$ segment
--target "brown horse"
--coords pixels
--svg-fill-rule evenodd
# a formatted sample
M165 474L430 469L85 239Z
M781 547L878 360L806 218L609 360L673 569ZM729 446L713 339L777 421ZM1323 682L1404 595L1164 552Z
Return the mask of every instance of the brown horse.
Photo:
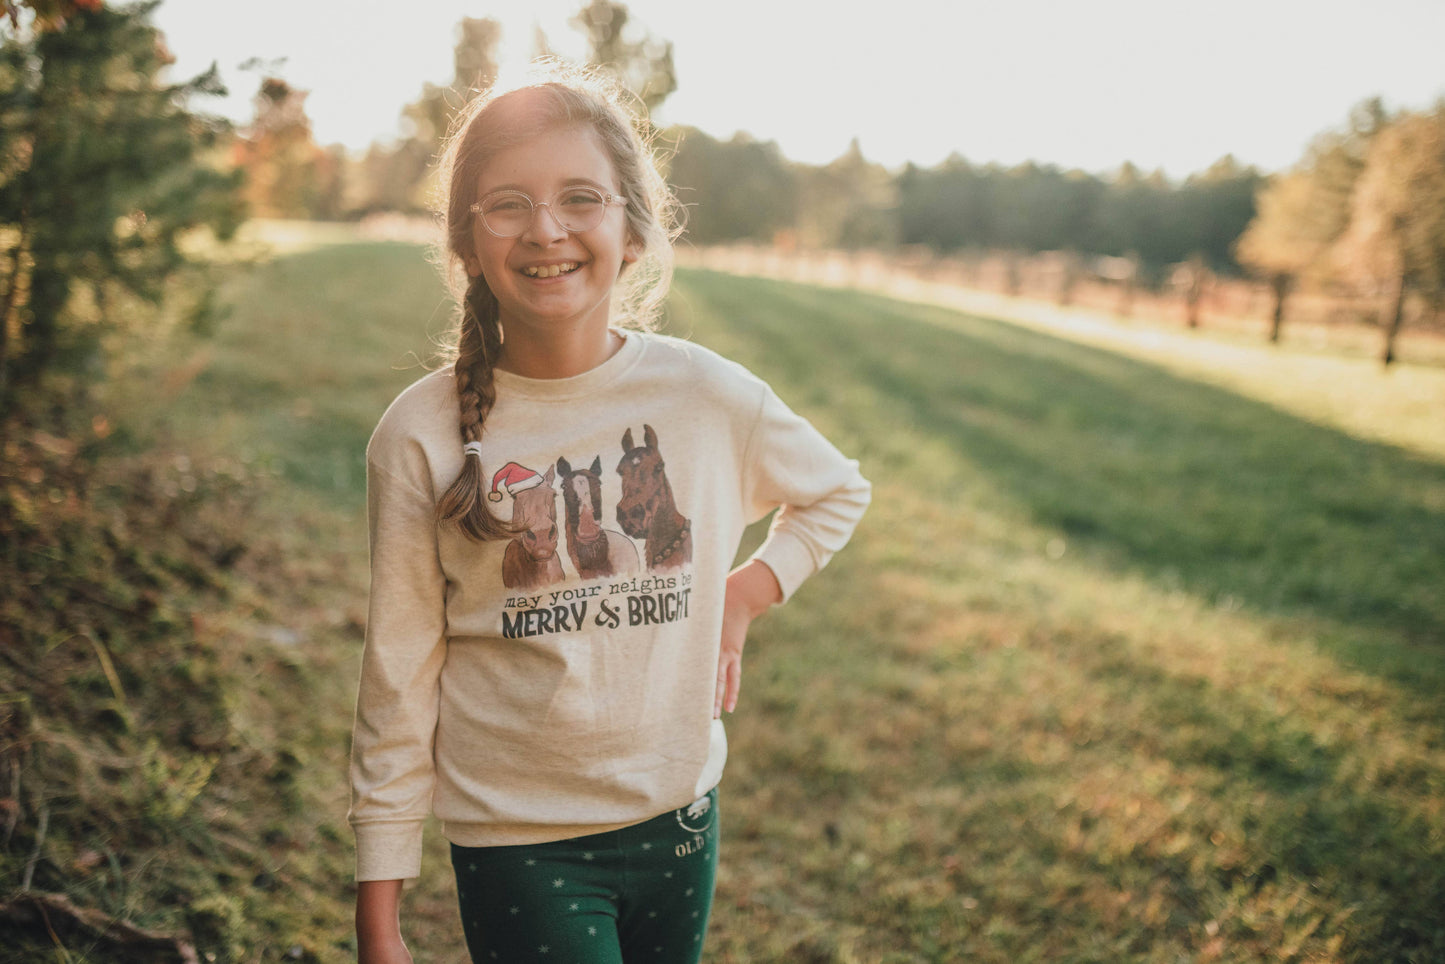
M554 477L553 468L549 466L541 484L516 493L513 500L512 525L517 532L507 546L503 560L503 583L508 588L530 589L558 582L565 576L557 554L558 534L556 523L555 493L551 487Z
M560 476L565 507L568 554L582 579L588 579L636 571L639 565L636 547L622 533L602 528L601 461L598 455L589 469L573 470L565 458L559 458L556 466Z
M650 425L644 425L644 445L635 447L630 427L621 439L624 453L617 469L622 478L623 493L617 509L617 519L625 533L635 539L645 539L646 566L650 570L674 570L690 562L692 545L689 521L677 511L658 446L656 434Z

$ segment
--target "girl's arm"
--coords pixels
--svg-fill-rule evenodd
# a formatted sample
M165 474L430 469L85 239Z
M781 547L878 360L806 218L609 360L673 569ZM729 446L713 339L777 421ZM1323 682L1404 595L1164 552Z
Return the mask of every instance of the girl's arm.
M395 458L392 447L381 449L398 468L386 468L377 459L375 440L369 451L367 489L369 514L371 579L367 625L353 731L351 768L352 800L349 819L356 836L358 881L410 879L420 875L423 824L429 813L434 784L434 739L439 710L439 678L446 658L445 579L439 558L433 499L424 491L423 467ZM407 456L409 448L396 445Z
M850 537L870 502L871 488L855 460L848 459L806 420L793 412L766 386L744 460L744 489L749 518L756 519L777 508L767 539L749 561L735 570L727 579L714 716L735 710L740 686L741 656L749 623L772 605L786 601L807 578L822 568Z
M399 880L360 881L357 891L355 923L359 964L412 964L412 958L401 937L399 921L399 903L403 882Z
M809 422L791 410L767 387L748 446L744 464L746 501L750 519L758 519L777 507L767 538L751 559L767 564L781 591L781 601L787 601L805 580L823 568L831 558L848 541L871 500L871 485L860 473L858 462L845 456Z

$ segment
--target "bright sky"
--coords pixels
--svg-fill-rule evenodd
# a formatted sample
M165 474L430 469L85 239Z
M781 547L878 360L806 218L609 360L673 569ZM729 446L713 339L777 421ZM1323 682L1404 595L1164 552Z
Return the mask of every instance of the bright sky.
M1014 164L1029 159L1102 173L1126 160L1182 178L1226 153L1270 171L1292 165L1314 134L1342 124L1352 104L1378 94L1390 108L1423 108L1445 95L1445 4L1437 0L1095 0L892 0L867 6L811 0L732 0L722 5L691 0L629 0L633 21L673 43L679 87L658 114L660 123L687 123L724 139L739 130L778 143L788 158L820 165L840 155L856 135L867 157L894 168L910 161L931 166L956 150L972 161ZM244 0L165 0L154 16L177 57L176 74L194 75L216 60L233 96L204 109L245 120L260 77L237 69L246 58L286 59L278 75L310 93L307 105L317 140L358 149L398 136L400 111L429 83L450 83L456 23L463 17L493 16L504 24L503 60L525 61L538 24L562 54L581 54L581 36L566 24L583 0Z

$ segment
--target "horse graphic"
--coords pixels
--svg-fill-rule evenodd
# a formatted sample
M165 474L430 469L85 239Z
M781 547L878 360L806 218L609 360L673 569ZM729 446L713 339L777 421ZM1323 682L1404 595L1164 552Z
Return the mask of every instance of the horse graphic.
M602 528L601 461L598 455L589 468L573 470L565 457L557 460L556 467L560 475L566 518L565 528L568 553L582 580L637 571L639 564L636 547L622 533Z
M692 546L690 522L677 510L658 447L656 434L650 425L644 425L644 444L636 447L629 427L621 440L624 453L616 471L622 476L622 496L617 509L617 519L625 534L635 539L645 539L646 566L649 570L662 571L677 569L690 562Z
M513 509L511 523L516 533L506 547L503 559L503 583L508 588L530 589L558 582L565 578L557 553L558 541L555 494L551 486L554 479L554 469L549 466L545 475L540 477L524 469L528 476L525 489L515 484L508 489L513 494Z

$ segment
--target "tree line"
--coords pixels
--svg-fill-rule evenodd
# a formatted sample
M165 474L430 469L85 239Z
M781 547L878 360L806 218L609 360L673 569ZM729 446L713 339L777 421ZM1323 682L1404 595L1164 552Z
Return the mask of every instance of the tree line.
M682 132L671 175L690 209L689 234L699 243L774 239L779 232L793 232L804 246L850 249L922 244L941 254L971 249L1001 249L1032 252L1066 250L1087 254L1137 257L1148 266L1164 266L1201 254L1217 270L1237 270L1231 245L1254 215L1254 195L1264 176L1226 155L1204 172L1176 185L1158 172L1147 174L1127 163L1109 177L1030 162L1011 167L973 164L958 154L931 168L910 164L895 174L865 159L856 141L842 157L820 168L789 162L773 143L760 143L741 133L724 142L695 129Z
M1032 162L1011 166L973 163L957 154L930 168L910 163L897 172L867 160L857 142L830 164L810 165L789 161L775 144L740 133L723 140L687 126L657 131L668 158L668 175L687 211L686 239L699 245L747 241L813 249L890 250L917 247L939 254L1002 252L1012 257L1045 253L1087 275L1091 259L1113 258L1109 272L1127 271L1129 284L1151 287L1183 278L1191 319L1196 319L1201 280L1211 274L1261 279L1275 293L1271 339L1278 341L1290 293L1302 287L1380 304L1387 364L1395 358L1395 338L1408 313L1437 318L1441 312L1445 245L1445 151L1441 147L1445 108L1392 114L1376 99L1353 108L1343 129L1322 133L1295 167L1270 177L1226 154L1205 170L1178 182L1127 163L1105 175ZM493 79L500 26L487 19L462 21L453 84L427 87L405 113L410 135L391 145L375 145L361 160L311 164L310 175L333 186L281 204L253 203L256 210L286 210L301 216L356 217L377 211L424 211L431 159L454 110ZM651 110L677 87L670 45L650 37L624 41L627 8L610 0L591 0L572 21L587 36L589 61L609 65ZM268 109L263 103L252 132L265 129ZM540 36L537 53L550 53Z
M174 84L163 77L171 56L149 18L158 0L117 7L95 0L0 0L0 402L47 370L94 372L105 333L181 290L192 322L204 325L213 306L206 286L188 281L206 269L186 248L197 232L227 239L247 215L347 220L379 212L425 213L437 150L459 108L496 79L501 26L487 17L460 22L450 84L426 84L403 113L403 135L357 156L316 144L305 109L306 92L271 74L261 79L251 122L237 127L197 110L194 104L224 91L216 69ZM894 172L867 159L856 141L835 161L821 166L792 162L774 144L741 134L723 140L684 126L653 132L667 157L668 175L687 211L686 239L698 245L751 241L787 247L1061 255L1070 264L1107 256L1130 266L1131 283L1151 284L1185 262L1196 281L1205 271L1262 278L1275 294L1273 337L1278 339L1291 293L1302 288L1347 293L1380 305L1387 363L1395 358L1395 336L1410 315L1438 317L1445 302L1445 106L1391 114L1376 100L1355 108L1343 129L1322 133L1295 167L1269 177L1227 156L1180 183L1126 164L1107 176L1031 162L1010 167L973 163L958 154L931 168L910 164ZM617 0L587 0L570 23L586 37L588 61L613 72L650 112L678 86L671 45L639 28ZM537 33L534 53L551 54L547 36Z

